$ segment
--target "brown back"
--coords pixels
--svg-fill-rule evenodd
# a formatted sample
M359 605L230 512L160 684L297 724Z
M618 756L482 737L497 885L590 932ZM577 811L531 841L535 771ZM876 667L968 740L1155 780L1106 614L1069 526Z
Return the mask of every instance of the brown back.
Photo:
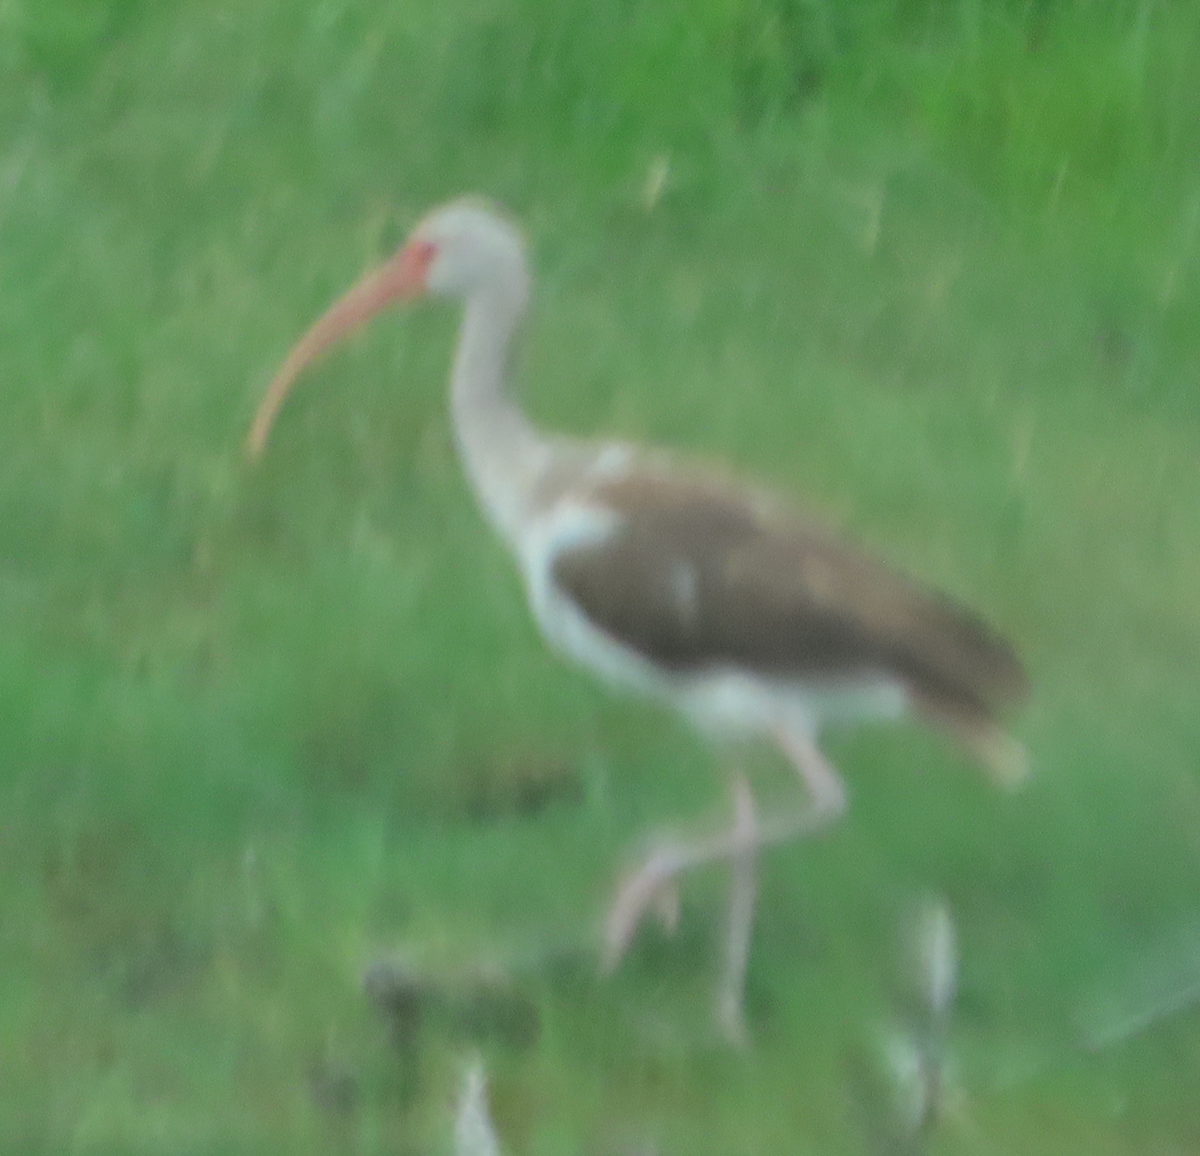
M1027 678L1011 646L977 617L821 529L760 506L752 496L710 482L645 471L599 484L589 497L620 512L624 524L605 542L564 550L553 562L553 577L597 626L624 644L674 672L736 665L769 676L815 681L882 673L898 677L923 697L947 700L987 713L1026 694Z

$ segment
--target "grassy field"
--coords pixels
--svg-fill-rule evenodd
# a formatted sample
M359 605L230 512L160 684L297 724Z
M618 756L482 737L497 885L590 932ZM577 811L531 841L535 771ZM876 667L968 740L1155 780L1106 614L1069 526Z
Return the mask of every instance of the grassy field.
M1200 13L1193 0L589 0L444 0L437 4L356 0L9 0L0 3L0 1148L9 1153L424 1153L450 1150L450 1108L465 1057L483 1051L498 1127L511 1155L683 1156L875 1152L863 1121L882 1111L856 1072L897 1009L898 937L921 894L944 894L958 923L963 985L951 1036L958 1093L928 1150L984 1156L1180 1156L1200 1150L1200 1013L1186 1007L1127 1032L1200 978ZM443 389L455 317L435 308L384 321L305 379L259 468L244 465L239 446L258 395L288 345L326 303L434 202L468 190L500 198L527 223L540 280L519 373L530 409L550 428L627 435L729 460L976 605L1020 643L1037 688L1017 727L1035 761L1029 788L1005 798L929 736L904 727L830 736L855 797L849 818L830 838L769 856L749 984L751 1047L742 1055L720 1044L709 1015L723 897L720 876L690 884L679 937L647 936L614 981L594 978L595 923L618 868L648 830L723 814L726 788L713 753L671 716L602 691L542 648L509 563L474 511L452 451ZM391 952L443 981L419 1025L372 1005L360 983L368 961ZM788 778L766 758L752 770L764 798L786 796Z

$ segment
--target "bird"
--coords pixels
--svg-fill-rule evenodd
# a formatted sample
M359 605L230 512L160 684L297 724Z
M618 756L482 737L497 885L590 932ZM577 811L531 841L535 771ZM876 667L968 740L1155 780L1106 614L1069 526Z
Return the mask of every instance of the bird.
M734 817L729 827L699 838L661 837L620 881L603 922L602 965L611 972L648 916L670 913L681 877L705 863L727 862L733 879L717 1016L730 1039L744 1039L743 988L752 930L756 858L766 846L822 831L847 809L846 785L818 743L828 724L914 716L949 738L1003 786L1015 786L1028 770L1025 750L1001 719L1029 695L1029 677L1012 644L977 614L905 573L790 502L718 468L621 440L592 440L546 433L528 418L508 387L513 339L526 316L533 281L524 234L507 212L480 197L465 197L443 204L422 217L400 248L338 298L293 346L260 400L245 443L249 459L259 458L292 385L314 360L393 303L428 297L456 301L463 311L448 385L453 429L462 466L484 516L517 562L533 618L552 649L615 685L672 707L717 741L772 743L797 772L806 799L791 812L760 819L743 776L731 777Z

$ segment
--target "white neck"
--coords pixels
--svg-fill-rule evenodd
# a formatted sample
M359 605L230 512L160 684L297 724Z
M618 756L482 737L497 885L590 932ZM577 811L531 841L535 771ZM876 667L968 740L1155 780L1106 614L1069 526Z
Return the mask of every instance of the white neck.
M525 309L525 270L517 269L510 278L479 288L467 298L452 371L451 406L457 444L471 486L493 526L508 542L515 544L527 520L533 490L546 465L551 449L506 391L506 382L512 337Z

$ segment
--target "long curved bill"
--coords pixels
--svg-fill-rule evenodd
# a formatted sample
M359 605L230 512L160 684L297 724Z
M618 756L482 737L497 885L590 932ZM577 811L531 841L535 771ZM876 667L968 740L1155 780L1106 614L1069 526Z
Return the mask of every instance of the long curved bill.
M365 323L392 302L416 297L424 291L426 274L436 251L430 242L410 241L391 259L365 275L321 316L290 351L259 404L246 441L246 454L252 461L262 453L274 422L296 380L307 366L331 346Z

